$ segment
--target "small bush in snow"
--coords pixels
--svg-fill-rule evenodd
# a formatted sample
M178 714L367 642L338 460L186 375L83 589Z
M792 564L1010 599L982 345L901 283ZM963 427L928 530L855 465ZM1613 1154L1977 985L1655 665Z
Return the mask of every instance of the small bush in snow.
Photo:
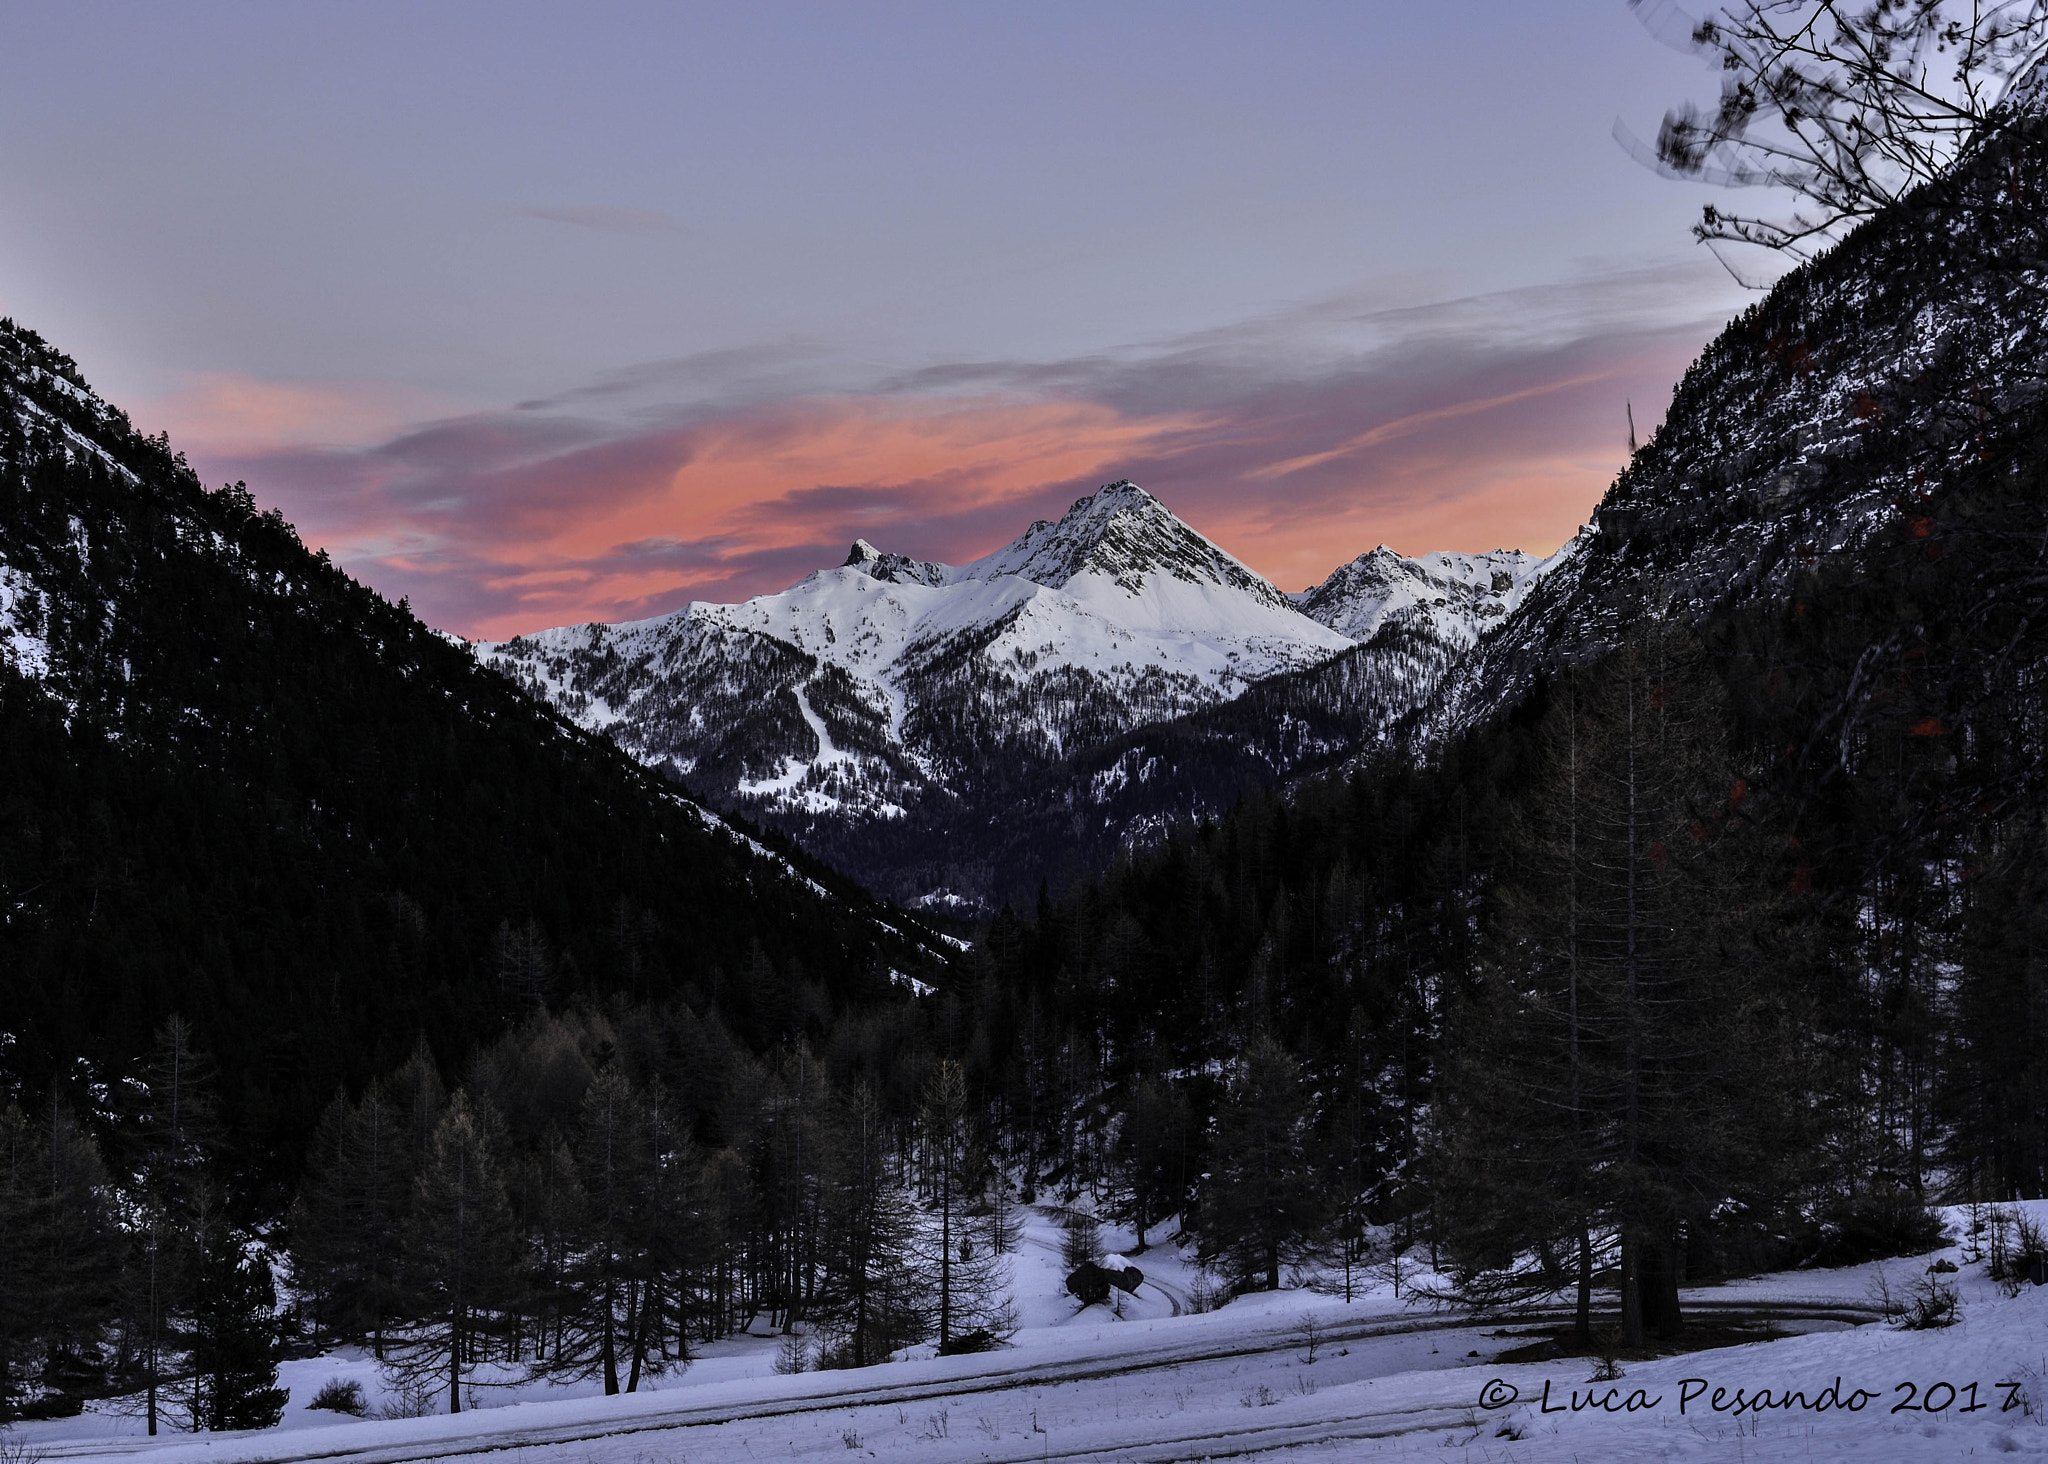
M392 1393L378 1410L378 1416L385 1420L425 1417L437 1412L438 1394L422 1383L400 1387Z
M1219 1285L1205 1272L1197 1275L1188 1288L1189 1311L1198 1314L1213 1312L1231 1299L1231 1291L1227 1285Z
M804 1338L791 1331L785 1334L778 1344L773 1366L776 1374L791 1375L807 1371L810 1362L808 1345Z
M1316 1361L1319 1350L1327 1335L1327 1328L1321 1319L1312 1312L1302 1313L1293 1336L1297 1345L1303 1349L1301 1361L1311 1365Z
M357 1381L333 1378L322 1385L308 1405L310 1409L330 1411L363 1418L367 1410L362 1385Z
M1930 1273L1916 1285L1906 1312L1899 1324L1910 1330L1926 1330L1942 1328L1952 1325L1960 1319L1960 1301L1956 1285Z

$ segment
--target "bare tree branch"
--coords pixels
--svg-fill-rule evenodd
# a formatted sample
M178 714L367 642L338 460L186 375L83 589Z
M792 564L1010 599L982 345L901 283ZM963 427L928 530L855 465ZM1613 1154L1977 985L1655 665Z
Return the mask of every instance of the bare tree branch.
M1721 98L1710 114L1692 102L1666 113L1654 146L1646 146L1618 120L1614 136L1641 162L1668 176L1732 187L1783 188L1795 196L1790 210L1773 218L1707 204L1692 232L1728 265L1718 245L1753 245L1804 261L1840 238L1855 224L1944 176L2017 114L2030 73L2048 47L2048 0L1737 0L1698 20L1670 0L1628 0L1652 35L1704 58L1723 74Z

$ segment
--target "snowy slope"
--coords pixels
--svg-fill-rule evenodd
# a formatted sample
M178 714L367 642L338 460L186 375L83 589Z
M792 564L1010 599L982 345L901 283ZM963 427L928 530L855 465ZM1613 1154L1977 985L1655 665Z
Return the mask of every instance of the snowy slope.
M1973 156L1955 179L1927 188L1865 224L1839 246L1783 278L1707 347L1682 378L1661 426L1634 456L1566 555L1480 645L1419 721L1423 744L1513 707L1546 667L1596 658L1615 643L1619 627L1646 613L1700 621L1721 608L1779 597L1824 558L1854 551L1881 528L1918 519L1923 492L2012 447L2037 419L2048 340L2048 296L2039 262L2048 243L2048 215L2030 202L2048 182L2048 121L2043 119Z
M49 672L49 645L42 632L47 613L45 597L30 577L0 560L0 666L6 666L25 676L41 679Z
M1305 614L1356 642L1368 640L1387 620L1400 618L1426 627L1444 642L1468 646L1510 614L1555 561L1512 549L1481 554L1435 552L1410 560L1381 545L1336 570L1325 582L1291 597Z

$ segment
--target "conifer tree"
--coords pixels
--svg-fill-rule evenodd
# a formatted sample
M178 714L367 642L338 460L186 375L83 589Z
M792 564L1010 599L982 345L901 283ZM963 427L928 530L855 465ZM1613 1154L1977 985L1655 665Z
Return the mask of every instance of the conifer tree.
M249 1248L248 1238L224 1224L214 1224L199 1239L189 1364L193 1371L199 1414L194 1427L212 1431L266 1428L279 1422L289 1391L277 1386L279 1345L276 1320L276 1296L269 1262Z
M568 1319L577 1306L571 1273L585 1229L586 1211L578 1166L566 1140L551 1126L541 1136L537 1153L524 1156L515 1168L508 1190L518 1231L529 1240L530 1266L524 1293L533 1327L534 1365L543 1371L553 1365L566 1343Z
M211 1056L198 1050L192 1025L175 1013L159 1029L152 1054L142 1067L138 1086L140 1097L132 1120L144 1184L151 1194L177 1214L190 1209L195 1193L211 1186L211 1161L221 1145L217 1098L218 1068Z
M1225 1261L1243 1281L1278 1290L1283 1261L1314 1234L1322 1220L1323 1196L1310 1151L1308 1106L1297 1061L1268 1033L1255 1035L1240 1063L1218 1121L1218 1129L1200 1204L1200 1254L1205 1262Z
M765 1078L759 1102L760 1112L753 1143L757 1236L765 1264L767 1304L780 1312L780 1326L786 1334L795 1328L815 1294L826 1148L831 1143L830 1097L821 1068L802 1047Z
M988 1227L986 1207L973 1191L980 1165L971 1126L965 1075L959 1063L946 1058L926 1086L919 1129L924 1151L926 1201L916 1248L928 1291L934 1295L937 1344L943 1352L964 1334L1009 1330L1003 1287L1008 1276Z
M13 1418L18 1393L38 1362L56 1348L86 1356L113 1315L118 1294L121 1247L108 1181L96 1148L61 1100L53 1102L45 1122L33 1122L14 1104L0 1110L0 1424Z
M862 1083L843 1107L826 1180L823 1242L826 1278L814 1314L833 1343L821 1355L821 1365L859 1367L885 1361L891 1352L928 1334L928 1314L909 1264L912 1223L909 1206L890 1167L887 1125L872 1090Z
M52 1222L50 1196L41 1181L47 1162L39 1137L19 1108L11 1104L0 1112L0 1325L0 1424L14 1420L18 1380L30 1363L50 1322L48 1301L50 1294L48 1246Z
M1389 1112L1379 1090L1384 1077L1367 1036L1367 1021L1362 1010L1353 1008L1340 1059L1332 1070L1337 1100L1328 1106L1322 1165L1331 1186L1326 1240L1338 1271L1338 1289L1347 1303L1353 1300L1361 1274L1374 1256L1373 1213L1396 1166L1386 1155Z
M1137 1077L1125 1103L1111 1158L1118 1180L1117 1218L1128 1222L1136 1233L1138 1251L1146 1249L1148 1229L1183 1210L1192 1163L1193 1117L1186 1099L1172 1084L1149 1073Z
M1084 1266L1099 1263L1104 1257L1099 1221L1094 1214L1082 1208L1070 1208L1062 1219L1061 1264L1070 1272Z
M133 1089L131 1123L139 1184L134 1235L140 1253L131 1284L131 1304L135 1307L145 1375L145 1412L148 1434L155 1435L159 1425L160 1385L194 1302L198 1237L204 1218L218 1203L213 1161L220 1145L216 1095L217 1069L210 1056L198 1050L191 1024L174 1013L157 1032L155 1045Z
M702 1228L698 1221L696 1156L678 1112L663 1086L655 1080L641 1093L642 1117L649 1153L649 1167L643 1183L635 1228L636 1292L629 1307L629 1368L625 1391L636 1392L643 1376L666 1372L672 1359L687 1364L688 1350L682 1338L687 1278L702 1249ZM680 1343L672 1354L666 1340L673 1335Z
M657 1167L645 1107L625 1076L614 1066L599 1073L586 1090L576 1146L584 1224L564 1285L572 1308L563 1319L551 1371L571 1377L601 1377L607 1395L620 1393L620 1360L636 1334L643 1298L654 1283L656 1259L648 1242L659 1201Z
M323 1334L343 1333L340 1317L354 1280L348 1254L350 1236L341 1221L341 1202L332 1182L343 1166L346 1135L352 1108L345 1091L338 1091L322 1112L306 1156L299 1186L288 1215L288 1247L292 1260L292 1272L301 1299L311 1304L316 1327Z
M416 1158L408 1143L408 1125L381 1082L371 1084L357 1106L338 1095L323 1115L291 1219L291 1247L297 1283L314 1298L321 1322L349 1338L368 1338L376 1356L382 1357L385 1333L398 1304L405 1214L410 1197Z
M1576 1249L1581 1319L1591 1281L1590 1233L1605 1230L1620 1239L1623 1343L1638 1348L1648 1332L1676 1333L1688 1230L1724 1199L1767 1195L1780 1155L1796 1148L1786 1124L1798 1109L1795 1067L1782 1055L1788 1029L1764 944L1776 898L1771 854L1752 837L1740 805L1745 785L1723 742L1718 688L1684 631L1640 626L1611 659L1553 698L1550 761L1503 882L1467 1025L1458 1034L1450 1098L1452 1208L1466 1246L1495 1269L1563 1238Z
M390 1077L387 1088L394 1119L403 1127L404 1147L418 1165L430 1149L432 1140L448 1103L448 1095L432 1053L422 1036L404 1064Z
M387 1348L386 1371L398 1384L428 1389L445 1380L451 1413L460 1412L463 1379L482 1358L499 1313L514 1293L520 1256L487 1115L474 1109L464 1093L457 1091L433 1132L417 1176L405 1239L405 1285L411 1325Z

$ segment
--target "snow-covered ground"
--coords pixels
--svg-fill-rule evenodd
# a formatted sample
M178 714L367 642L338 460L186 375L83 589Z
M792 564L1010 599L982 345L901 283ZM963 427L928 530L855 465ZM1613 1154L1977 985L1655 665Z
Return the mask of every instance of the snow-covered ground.
M1060 1292L1057 1214L1034 1211L1011 1271L1021 1328L1006 1351L940 1360L924 1349L878 1368L781 1376L774 1371L777 1338L758 1334L709 1346L686 1371L629 1397L534 1385L481 1390L465 1415L352 1422L304 1406L328 1378L354 1378L379 1402L375 1365L353 1352L288 1365L292 1403L281 1428L255 1434L140 1438L139 1421L111 1409L19 1430L19 1441L58 1459L147 1451L151 1460L451 1459L476 1454L597 1464L765 1458L950 1460L1433 1459L1561 1464L1569 1460L1919 1461L2001 1453L2048 1454L2048 1287L2008 1298L1954 1247L1963 1319L1948 1330L1911 1332L1872 1321L1881 1277L1894 1295L1909 1291L1936 1257L1763 1277L1688 1293L1694 1310L1776 1311L1787 1338L1633 1364L1617 1381L1591 1384L1586 1359L1510 1364L1495 1359L1529 1340L1490 1323L1397 1301L1384 1281L1351 1303L1301 1290L1249 1296L1204 1315L1191 1310L1201 1275L1163 1244L1133 1258L1146 1281L1121 1307L1078 1307ZM1322 1327L1311 1359L1305 1316Z

